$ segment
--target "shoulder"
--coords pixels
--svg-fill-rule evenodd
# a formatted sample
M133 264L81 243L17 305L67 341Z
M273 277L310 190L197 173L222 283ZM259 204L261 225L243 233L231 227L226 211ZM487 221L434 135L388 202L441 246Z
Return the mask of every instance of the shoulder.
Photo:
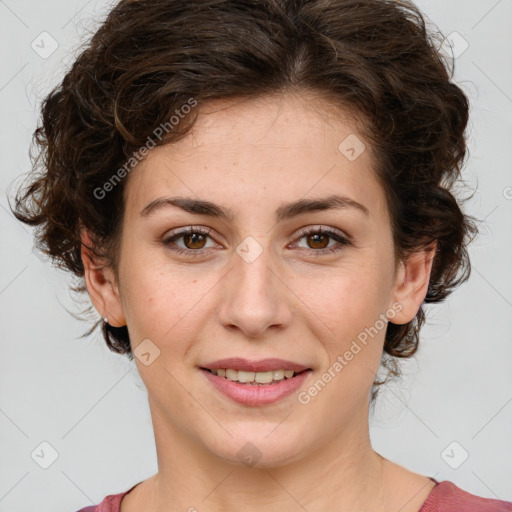
M76 512L119 512L121 502L125 495L129 493L135 486L135 485L126 491L116 494L107 495L99 504L85 507Z
M470 493L460 488L450 481L443 481L437 483L419 512L449 512L455 510L458 512L512 512L512 502L480 497Z
M120 508L120 503L126 492L115 494L106 496L101 503L83 508L76 512L119 512Z

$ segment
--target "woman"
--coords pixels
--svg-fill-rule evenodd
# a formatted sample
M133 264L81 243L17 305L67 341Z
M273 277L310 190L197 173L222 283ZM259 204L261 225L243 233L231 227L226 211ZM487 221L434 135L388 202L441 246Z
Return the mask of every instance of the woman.
M102 319L104 337L111 350L133 357L148 393L158 457L158 473L82 512L103 511L339 510L417 512L452 510L511 511L512 503L476 497L453 484L413 472L381 456L371 446L368 423L369 405L377 398L379 366L397 374L393 359L414 355L424 315L421 304L441 301L470 275L467 245L477 232L475 220L463 213L452 192L466 153L467 97L453 82L419 11L410 2L378 0L310 1L305 0L161 2L125 0L116 5L59 86L43 103L43 122L36 132L44 171L17 195L16 214L21 221L41 227L37 239L47 254L84 281L84 288Z

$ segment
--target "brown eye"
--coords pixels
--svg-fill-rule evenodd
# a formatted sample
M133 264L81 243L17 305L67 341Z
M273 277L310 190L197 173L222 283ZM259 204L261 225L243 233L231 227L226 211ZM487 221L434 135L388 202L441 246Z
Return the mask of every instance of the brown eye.
M191 226L184 230L176 232L165 238L162 242L164 246L177 253L189 256L200 256L205 254L209 248L206 245L209 238L210 229L198 228ZM176 242L182 240L181 245Z
M189 249L202 249L206 242L206 236L202 234L198 233L194 233L190 234L182 235L183 237L184 245Z
M298 240L305 239L306 246L305 249L311 254L318 256L324 255L342 250L344 246L348 246L352 245L351 239L347 236L343 235L339 232L327 229L317 228L309 228L302 231L299 235ZM329 245L331 241L337 242L330 246Z
M329 242L329 237L324 233L313 233L315 234L307 235L307 239L309 239L310 243L310 247L316 249L323 249L328 246Z

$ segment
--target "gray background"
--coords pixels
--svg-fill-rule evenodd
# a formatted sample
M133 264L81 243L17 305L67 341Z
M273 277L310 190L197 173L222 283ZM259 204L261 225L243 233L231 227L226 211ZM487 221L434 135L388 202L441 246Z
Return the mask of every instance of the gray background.
M66 310L77 311L80 305L71 301L68 278L32 252L31 231L16 221L9 210L5 194L13 190L12 182L29 169L28 149L40 101L58 81L72 61L75 49L94 29L109 7L106 1L69 0L65 2L0 0L1 61L0 90L0 152L1 156L0 193L0 511L72 512L103 499L105 495L121 492L157 471L156 455L145 390L132 363L107 351L98 332L86 339L78 339L88 325L72 317ZM428 317L417 356L403 366L405 377L382 392L372 421L371 432L375 449L386 457L420 473L453 482L476 495L512 500L512 215L512 31L512 0L422 0L418 4L446 35L456 32L455 53L469 47L456 59L456 80L471 97L470 158L464 174L467 184L478 189L466 210L484 221L480 226L482 233L470 249L474 270L471 279L442 304L427 307ZM40 56L30 45L39 44L39 53L51 49L51 40L40 33L47 31L59 46L53 54ZM46 470L39 465L51 462L51 449L39 446L46 440L59 456Z

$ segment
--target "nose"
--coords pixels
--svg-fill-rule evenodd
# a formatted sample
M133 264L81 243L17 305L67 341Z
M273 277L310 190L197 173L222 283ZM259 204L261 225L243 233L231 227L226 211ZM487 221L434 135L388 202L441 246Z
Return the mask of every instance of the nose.
M291 306L290 302L294 296L286 281L285 270L272 256L269 249L265 248L254 261L246 260L237 253L233 253L233 264L222 281L222 288L220 292L221 302L219 308L220 321L227 330L239 330L245 338L263 338L269 335L267 331L271 328L278 330L285 329L291 322Z

